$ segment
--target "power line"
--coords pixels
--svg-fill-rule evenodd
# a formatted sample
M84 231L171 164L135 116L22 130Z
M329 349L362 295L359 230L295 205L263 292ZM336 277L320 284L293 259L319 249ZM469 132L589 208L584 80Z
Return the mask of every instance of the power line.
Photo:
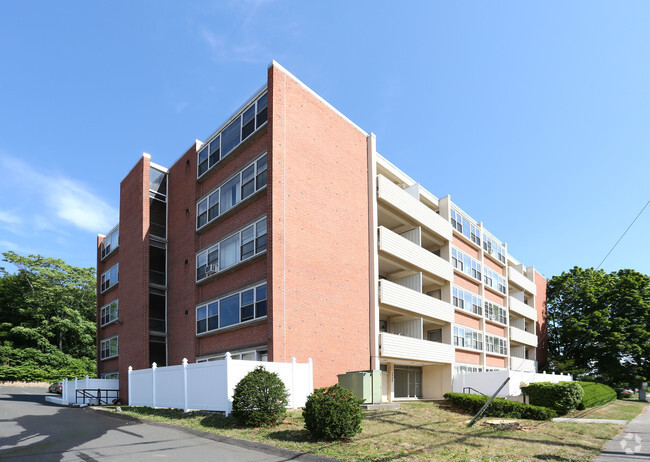
M600 263L596 269L596 270L600 269L601 266L608 257L616 247L629 230L647 207L650 203L649 199L644 206L634 219L630 224L611 249L603 259Z

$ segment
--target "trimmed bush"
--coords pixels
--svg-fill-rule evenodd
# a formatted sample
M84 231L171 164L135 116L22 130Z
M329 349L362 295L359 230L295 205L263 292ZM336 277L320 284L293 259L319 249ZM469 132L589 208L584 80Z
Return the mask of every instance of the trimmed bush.
M233 408L232 415L239 423L248 426L266 426L275 425L285 419L288 393L283 382L277 374L265 370L263 366L259 366L250 372L236 385L233 396Z
M558 383L542 382L530 383L526 390L530 400L530 404L554 409L559 415L563 415L577 408L581 402L584 395L583 389L577 382L562 382Z
M576 382L581 386L584 392L584 396L578 406L580 410L609 403L617 398L617 392L609 386L594 382Z
M536 420L549 420L557 415L555 411L551 409L543 407L526 404L514 401L510 401L503 398L495 398L485 412L483 416L494 417L499 417L516 418ZM473 414L477 413L489 399L489 396L467 394L463 393L445 393L444 398L450 400L453 406Z
M363 417L361 406L362 400L354 396L352 392L336 384L330 387L316 389L308 398L303 413L306 428L315 438L320 439L332 440L352 437L361 431L361 424Z

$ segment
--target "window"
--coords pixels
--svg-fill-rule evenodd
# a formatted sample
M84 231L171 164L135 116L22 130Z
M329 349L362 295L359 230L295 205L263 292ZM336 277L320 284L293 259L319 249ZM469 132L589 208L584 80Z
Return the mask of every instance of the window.
M467 373L478 372L482 372L482 368L478 366L472 366L456 365L458 366L454 366L454 375L458 374Z
M479 228L475 225L468 219L461 214L460 212L453 208L451 208L450 214L452 227L458 231L477 245L481 246L480 237L480 233Z
M442 343L442 329L435 329L433 330L429 330L427 333L427 340L435 342Z
M487 286L501 293L506 294L506 282L504 277L497 272L485 266L485 272L484 281Z
M100 246L101 248L101 259L103 259L117 249L119 245L119 227L117 227L113 230L105 237Z
M231 353L231 359L236 360L250 360L255 361L255 360L264 362L268 361L268 350L259 350L257 351L250 351L234 353ZM225 360L225 354L221 354L197 359L197 363L209 362Z
M503 246L495 239L488 235L483 232L483 247L484 251L501 262L505 264L506 262L505 250Z
M507 324L506 313L506 309L498 305L493 303L486 300L485 303L485 316L487 319L495 321L503 324Z
M266 251L266 235L267 231L266 222L266 217L263 218L215 244L198 254L196 258L196 278L197 282L207 277L229 268L241 262L249 259ZM255 245L253 245L253 236L255 236Z
M118 300L116 300L101 308L100 312L101 326L103 326L115 321L118 319Z
M507 339L490 335L485 335L486 347L486 351L503 355L507 355L508 348L507 345Z
M115 371L111 372L102 373L100 378L105 379L119 379L119 372Z
M100 346L100 352L102 360L112 358L118 356L118 336L115 336L108 339L101 341Z
M150 169L150 188L149 192L150 202L150 215L149 220L150 228L149 230L151 235L157 236L162 238L166 238L167 228L167 206L166 202L167 194L167 173L152 167Z
M267 93L265 92L235 117L230 124L218 133L210 142L205 144L198 154L198 158L197 177L200 177L225 157L239 145L267 122L268 111L267 102Z
M197 229L201 228L266 186L267 153L248 165L234 176L197 203Z
M196 333L200 334L231 326L248 321L264 317L267 315L267 304L266 283L255 287L249 288L234 294L224 297L196 308Z
M472 277L481 281L482 277L482 265L476 260L455 247L452 247L452 263L453 267L466 274Z
M119 264L117 264L101 275L101 280L100 289L102 293L104 292L118 283L118 269Z
M483 345L482 340L483 334L466 327L454 326L454 345L456 346L470 349L481 350L483 349Z
M456 307L469 312L480 315L482 314L482 299L477 295L471 292L462 289L462 288L454 286L452 290L452 294L453 304Z

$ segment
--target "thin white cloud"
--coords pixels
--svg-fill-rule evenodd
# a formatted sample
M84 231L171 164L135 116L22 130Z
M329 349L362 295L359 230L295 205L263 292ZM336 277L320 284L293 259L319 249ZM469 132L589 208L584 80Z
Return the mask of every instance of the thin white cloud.
M39 172L23 161L5 156L0 156L0 170L4 172L7 179L1 187L3 194L12 195L17 203L15 209L3 216L7 220L0 220L14 227L8 230L16 233L43 230L57 231L66 235L65 228L71 224L80 229L95 233L110 229L117 221L118 214L116 209L103 200L82 183L64 176Z
M262 10L273 0L244 0L229 3L227 7L229 16L233 18L232 22L236 27L217 34L207 27L202 25L198 28L201 37L211 50L214 59L221 61L251 63L267 63L269 53L264 43L260 38L259 30L265 25L261 22L267 19L262 16Z

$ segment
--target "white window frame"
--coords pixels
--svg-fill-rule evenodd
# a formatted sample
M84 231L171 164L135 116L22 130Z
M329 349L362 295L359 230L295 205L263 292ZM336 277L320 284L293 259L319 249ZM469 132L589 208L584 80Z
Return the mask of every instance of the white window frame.
M268 157L266 151L253 161L247 165L234 175L229 178L217 187L212 190L196 203L196 227L197 231L202 229L225 213L235 208L241 203L267 187L268 177L262 186L258 187L258 177L268 171ZM228 210L221 212L222 199L222 188L236 177L239 177L239 200L232 205ZM254 167L253 182L255 187L253 192L244 198L243 195L243 172L252 166ZM210 201L218 195L217 205L218 204L219 209L214 217L210 218L210 210L215 204ZM206 220L204 224L199 225L200 208L205 207ZM266 162L263 169L259 169L259 162L266 157Z
M117 371L113 371L111 372L106 372L101 374L100 378L103 379L110 379L119 380L119 372Z
M452 266L456 269L477 280L482 282L482 264L477 260L456 247L452 245Z
M105 271L101 276L100 283L100 288L102 294L113 287L118 284L119 280L119 263L114 264L109 270ZM115 269L115 281L110 277L110 273ZM109 285L106 285L107 278Z
M483 344L483 332L467 327L459 325L454 325L452 332L452 343L454 347L468 349L476 351L482 351L484 347ZM472 345L467 346L467 338L469 334ZM463 340L461 345L457 343L456 338ZM477 347L473 347L474 343L476 343Z
M259 92L239 111L224 124L219 131L209 138L197 154L197 179L202 177L229 155L240 145L268 123L268 90L265 88ZM223 152L222 136L225 131L230 128L232 124L239 122L239 141L229 152ZM243 118L244 114L254 106L255 108L253 118L255 122L253 131L245 137L242 136L244 127ZM210 156L219 148L219 158L210 166ZM203 163L201 156L206 153L205 162L207 162L207 167L201 174L200 170ZM263 122L259 123L258 118L266 109L266 114ZM263 107L261 101L266 97L266 103ZM213 142L218 144L218 148L212 146Z
M457 308L467 312L481 316L482 314L482 298L478 295L472 292L466 290L458 286L452 286L452 304Z
M195 311L195 335L200 336L243 325L267 318L268 314L268 289L267 282L265 281L235 291L208 301L196 306ZM225 299L232 297L237 294L239 299L238 306L238 312L239 322L222 327L220 327L221 321L221 302ZM242 321L241 310L243 306L242 301L243 293L253 290L253 318ZM218 310L217 312L219 327L213 329L209 329L209 305L218 303ZM257 317L257 308L260 303L266 303L266 314ZM257 299L258 289L265 286L266 298L262 299ZM199 320L205 320L205 330L200 332L198 326ZM199 309L205 309L205 318L199 318Z
M506 308L489 300L485 300L485 318L491 321L497 322L502 324L507 325L507 312Z
M119 246L119 224L107 234L103 240L100 245L101 253L101 260L103 260L117 250ZM108 250L105 249L108 247Z
M223 238L219 241L196 254L195 275L195 282L197 283L211 278L224 271L226 271L244 262L267 252L268 244L268 231L267 216L259 218L227 236ZM228 267L220 268L220 261L222 257L221 246L225 242L230 240L233 236L238 236L237 255L237 261ZM251 227L254 229L253 254L243 259L241 258L242 246L242 233ZM208 256L214 253L215 251L217 255L216 265L218 270L212 275L205 275L199 279L199 269L208 265ZM263 246L257 241L264 236L267 242ZM267 230L262 234L257 234L263 229ZM200 260L205 260L204 264L199 264Z
M104 306L100 310L100 326L102 327L111 324L119 319L119 301L117 299ZM110 315L112 312L112 308L114 304L115 308L115 317L111 319ZM106 316L108 318L106 322L103 321Z
M506 356L508 355L508 340L502 337L490 334L485 334L485 351L488 353L492 353L501 355Z
M100 343L100 356L101 360L105 360L117 357L119 356L119 337L120 336L116 335L103 340ZM110 355L112 347L111 342L115 340L116 351L117 351L114 355ZM106 349L108 352L109 356L104 355ZM107 347L104 346L107 345Z

